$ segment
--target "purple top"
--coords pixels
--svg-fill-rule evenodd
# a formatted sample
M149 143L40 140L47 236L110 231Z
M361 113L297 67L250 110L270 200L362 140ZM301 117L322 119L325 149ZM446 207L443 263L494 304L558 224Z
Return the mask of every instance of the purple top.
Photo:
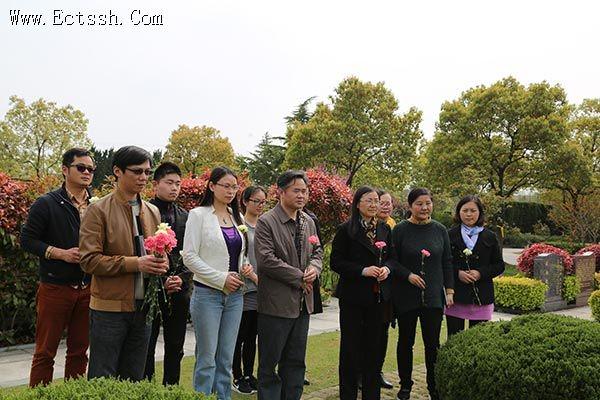
M239 257L242 247L242 239L239 233L235 227L221 227L222 232L226 243L229 255L229 271L239 272L238 267L238 263Z

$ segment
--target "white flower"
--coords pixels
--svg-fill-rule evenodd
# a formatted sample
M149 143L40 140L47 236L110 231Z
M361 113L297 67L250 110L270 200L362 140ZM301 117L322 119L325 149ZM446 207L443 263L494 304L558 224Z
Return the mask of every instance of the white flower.
M100 200L100 198L96 196L94 196L89 199L89 204L92 204Z
M171 229L170 225L166 223L162 223L157 226L157 230L156 233L162 232L166 232L165 233L170 229Z
M464 255L467 256L467 257L472 255L472 251L470 249L466 248L463 251Z

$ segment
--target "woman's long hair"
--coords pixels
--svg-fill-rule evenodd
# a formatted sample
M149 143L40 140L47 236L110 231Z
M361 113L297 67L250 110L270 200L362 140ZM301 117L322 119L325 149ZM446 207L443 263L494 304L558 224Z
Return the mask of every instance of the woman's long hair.
M209 187L209 183L212 182L215 186L218 181L226 175L230 175L234 177L237 182L237 177L235 173L230 169L223 166L219 166L212 170L208 181L204 195L199 205L200 206L212 206L214 202L214 195L213 191ZM231 208L233 216L235 222L238 226L244 223L241 217L238 199L237 194L229 205Z
M359 210L358 205L363 195L374 192L377 193L377 192L373 187L367 186L361 186L355 191L351 206L351 214L349 220L349 234L351 238L355 239L358 235L362 228L361 221L362 217Z

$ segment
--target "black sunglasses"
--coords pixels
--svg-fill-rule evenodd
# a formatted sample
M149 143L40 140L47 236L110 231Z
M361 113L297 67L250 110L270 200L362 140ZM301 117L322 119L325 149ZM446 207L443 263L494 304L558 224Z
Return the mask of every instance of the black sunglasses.
M90 174L92 174L97 170L95 169L97 168L88 166L81 164L71 164L70 167L74 167L76 168L78 172L83 173L87 170Z
M140 175L143 173L147 176L151 176L153 172L152 169L134 168L133 169L131 168L126 167L125 169L130 171L136 175Z

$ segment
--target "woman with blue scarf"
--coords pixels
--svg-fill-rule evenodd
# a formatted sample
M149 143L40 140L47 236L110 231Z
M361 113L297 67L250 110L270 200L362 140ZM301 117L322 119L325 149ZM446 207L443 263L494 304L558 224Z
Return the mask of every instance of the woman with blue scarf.
M458 203L455 210L455 221L458 225L450 229L449 233L455 277L455 284L454 305L448 307L445 311L449 336L464 330L465 319L469 321L469 328L479 323L491 320L494 307L494 288L492 279L502 273L505 267L500 246L495 233L483 226L485 217L483 204L477 196L469 195L462 198Z

